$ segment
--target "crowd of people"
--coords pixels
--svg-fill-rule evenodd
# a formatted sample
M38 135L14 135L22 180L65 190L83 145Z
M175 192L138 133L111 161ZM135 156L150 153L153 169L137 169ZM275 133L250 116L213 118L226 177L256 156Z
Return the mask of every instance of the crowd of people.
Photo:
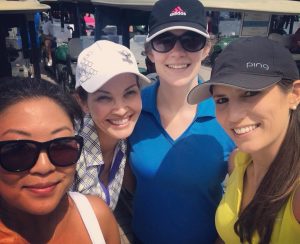
M39 79L5 78L0 82L0 243L121 243L117 222L113 214L122 187L133 194L133 213L132 225L135 243L285 243L298 244L300 239L300 117L300 82L298 69L288 49L266 37L252 37L238 39L229 44L216 60L209 81L202 80L199 74L202 60L208 55L211 47L204 6L197 0L159 0L154 5L149 17L149 31L145 44L147 57L157 75L156 81L152 82L139 72L134 55L128 48L110 41L100 40L83 50L78 57L76 72L76 91L72 96L55 84Z

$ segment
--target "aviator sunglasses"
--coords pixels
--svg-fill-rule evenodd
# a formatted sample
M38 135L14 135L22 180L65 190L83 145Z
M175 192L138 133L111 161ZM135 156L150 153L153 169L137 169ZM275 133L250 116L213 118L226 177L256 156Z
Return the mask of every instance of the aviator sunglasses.
M45 150L51 163L56 166L62 167L66 167L76 163L80 156L82 150L83 144L83 138L80 136L76 136L72 137L62 137L54 139L49 141L43 142L39 142L31 140L22 140L0 141L0 165L6 170L12 172L19 172L31 169L36 163L40 154L41 150Z
M170 32L166 32L157 36L150 41L151 43L152 48L156 51L160 53L166 53L172 50L174 47L177 41L179 41L183 49L189 52L196 52L202 50L206 43L206 39L207 38L202 35L195 32L189 31L188 31L183 34L179 36L177 36Z

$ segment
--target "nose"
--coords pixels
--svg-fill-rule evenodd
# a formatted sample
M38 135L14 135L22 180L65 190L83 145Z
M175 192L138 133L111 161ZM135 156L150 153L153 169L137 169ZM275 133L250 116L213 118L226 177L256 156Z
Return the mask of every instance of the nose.
M56 169L55 165L52 164L46 152L47 151L41 151L35 164L30 170L30 173L34 174L46 175L52 172Z
M234 102L230 102L229 105L227 117L229 122L234 123L240 122L240 121L246 117L247 112L245 105L242 103Z
M172 50L171 51L172 54L179 54L177 53L181 54L184 54L185 52L185 51L181 44L179 40L177 40Z
M115 114L122 115L126 113L128 109L127 106L126 101L125 103L124 99L118 98L120 99L116 99L114 104L113 111Z

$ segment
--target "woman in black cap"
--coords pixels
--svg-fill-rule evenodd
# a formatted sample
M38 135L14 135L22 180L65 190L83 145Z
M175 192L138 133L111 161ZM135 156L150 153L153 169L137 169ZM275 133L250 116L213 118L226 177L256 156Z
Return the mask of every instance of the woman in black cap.
M188 104L186 98L189 91L200 82L199 75L201 62L206 56L209 50L206 16L203 5L197 0L160 0L155 4L151 13L149 25L149 33L146 41L152 46L148 56L155 65L159 81L142 91L143 106L142 112L130 139L131 149L130 159L132 168L137 180L133 206L133 229L137 239L144 243L213 243L217 236L214 223L214 213L222 195L222 188L221 184L227 172L227 157L235 146L226 133L217 122L214 113L213 100L205 101L198 106Z
M188 96L189 103L194 104L212 95L215 101L217 119L239 148L232 156L230 162L232 170L225 193L216 213L216 227L221 238L227 243L295 243L299 243L300 237L300 117L299 109L300 95L300 83L298 69L289 51L275 42L262 37L240 38L230 44L219 56L212 71L210 81L195 87Z

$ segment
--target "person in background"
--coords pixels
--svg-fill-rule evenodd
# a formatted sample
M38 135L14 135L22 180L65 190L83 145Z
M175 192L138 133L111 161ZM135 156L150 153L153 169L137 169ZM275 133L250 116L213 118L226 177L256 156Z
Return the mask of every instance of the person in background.
M30 35L28 32L28 46L31 50L29 53L29 57L30 63L28 69L29 76L32 78L34 78L34 69L33 64L35 60L39 60L37 61L40 62L41 56L40 52L41 36L40 30L41 26L40 25L41 21L41 17L39 12L36 12L34 15L34 20L35 34L36 50L33 50L33 46L32 48L31 45Z
M298 28L296 32L292 35L291 40L291 44L290 51L293 53L300 53L300 28Z
M275 244L288 243L294 244L299 243L300 237L300 114L299 106L300 98L300 83L298 69L289 51L278 43L263 37L251 37L247 38L241 38L231 43L219 56L212 71L210 81L202 84L193 89L188 97L190 103L194 104L212 95L216 105L216 114L219 122L235 142L239 149L232 154L230 162L232 170L227 184L226 191L216 213L216 226L221 239L226 243L271 243Z
M75 165L80 156L83 144L83 138L75 134L75 125L77 121L82 121L82 112L80 107L72 97L61 90L59 86L43 80L39 80L15 78L3 78L0 83L0 176L0 243L35 243L120 243L118 227L113 215L102 199L94 196L85 196L79 193L67 192L73 181L75 170Z
M53 62L51 50L53 43L54 45L55 39L54 34L53 23L52 18L47 13L43 12L43 15L44 23L42 26L43 37L45 48L47 60L47 66L52 66Z
M227 158L235 146L231 140L215 119L214 104L212 98L198 105L188 105L187 100L187 94L193 87L202 82L199 78L201 62L208 54L210 47L205 10L202 4L197 0L159 0L155 4L150 15L149 26L149 33L146 40L151 46L148 56L155 66L158 77L158 81L142 90L142 99L143 105L142 112L134 130L129 139L130 145L130 161L133 172L136 178L136 186L132 185L134 193L133 204L133 230L136 237L136 242L149 243L213 243L217 237L214 221L215 210L222 196L222 188L221 184L227 172Z
M102 40L96 42L81 52L78 58L76 73L76 87L77 95L85 113L84 126L80 134L84 139L83 152L77 165L77 170L72 190L99 196L103 199L112 210L116 207L123 181L124 171L127 160L127 143L126 139L132 132L141 111L141 106L140 87L150 82L146 77L139 73L136 60L131 51L124 46L110 41Z

